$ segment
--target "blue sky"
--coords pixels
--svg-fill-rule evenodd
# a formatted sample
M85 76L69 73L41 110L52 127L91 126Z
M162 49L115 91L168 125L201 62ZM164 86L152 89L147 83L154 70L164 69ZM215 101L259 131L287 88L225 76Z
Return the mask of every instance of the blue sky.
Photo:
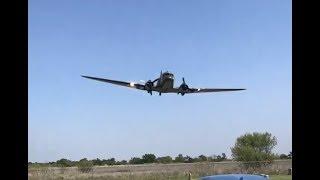
M247 132L271 132L279 141L274 153L289 153L292 145L292 112L291 108L292 98L292 48L292 21L291 0L200 0L103 0L87 1L83 0L53 1L29 0L29 85L28 89L29 101L28 149L29 161L46 162L66 158L73 160L84 158L115 158L120 160L153 152L157 156L169 155L174 157L180 153L191 156L208 155L225 153L230 157L230 148L234 145L236 138ZM180 96L175 94L151 95L144 92L85 79L79 75L89 75L127 81L138 81L158 78L161 70L173 72L176 78L175 85L179 86L184 76L188 85L195 87L230 88L246 88L246 91Z

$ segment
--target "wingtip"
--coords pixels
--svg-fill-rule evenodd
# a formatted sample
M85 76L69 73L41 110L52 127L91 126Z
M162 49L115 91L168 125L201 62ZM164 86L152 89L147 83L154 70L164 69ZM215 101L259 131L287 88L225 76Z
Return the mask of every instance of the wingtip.
M93 79L94 78L89 76L83 75L81 75L81 77L89 79Z

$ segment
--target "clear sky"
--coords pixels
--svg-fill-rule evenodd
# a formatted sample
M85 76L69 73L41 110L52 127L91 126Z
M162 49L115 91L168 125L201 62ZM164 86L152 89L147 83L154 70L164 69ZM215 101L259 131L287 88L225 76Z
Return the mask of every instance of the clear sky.
M174 157L180 153L191 156L208 155L225 153L230 157L231 153L230 148L234 145L236 138L247 132L270 132L279 139L274 153L289 153L292 148L292 73L292 9L291 0L127 0L44 0L29 0L29 85L28 89L29 101L29 136L28 149L29 161L46 162L66 158L73 160L100 158L114 158L120 160L153 152L157 156L169 155ZM147 92L122 87L82 78L80 74L126 81L152 80L158 77L161 70L175 73L175 86L179 86L184 76L188 85L194 87L229 88L246 88L246 91L185 95L167 94L150 96Z

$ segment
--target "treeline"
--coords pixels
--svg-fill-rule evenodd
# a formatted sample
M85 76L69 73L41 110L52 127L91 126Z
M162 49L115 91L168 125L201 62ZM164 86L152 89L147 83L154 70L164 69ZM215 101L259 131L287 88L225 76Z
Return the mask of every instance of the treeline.
M157 157L153 154L145 154L141 157L134 157L132 158L128 161L124 160L118 161L117 162L115 158L105 159L100 159L98 158L90 160L87 160L87 158L84 158L78 161L74 161L70 160L64 158L56 161L56 162L41 163L35 162L29 162L28 164L32 166L34 165L41 166L41 165L45 166L49 165L53 167L72 167L77 166L80 164L78 163L86 162L91 164L95 166L101 166L110 165L108 166L117 165L139 164L156 163L161 163L165 164L172 163L185 163L204 162L208 161L209 162L218 162L227 160L226 154L224 153L223 153L220 155L209 156L201 155L197 157L184 156L181 154L177 154L179 155L174 158L170 157L172 156L167 156Z
M208 161L217 162L227 160L225 153L222 153L222 155L212 156L208 156L202 155L193 158L189 156L184 156L181 154L180 154L174 158L173 158L170 156L157 157L153 154L146 154L141 157L143 158L135 157L131 158L128 163L131 164L136 164L155 163L164 163L162 164L171 163L190 163Z
M292 152L289 152L289 154L281 154L276 156L277 159L292 159Z
M231 149L233 160L243 162L246 167L262 167L265 163L262 162L270 162L276 159L292 159L292 152L289 152L289 154L281 154L279 155L272 153L272 149L277 145L277 138L270 133L267 132L263 133L255 132L253 133L247 133L237 138L235 144ZM201 155L197 157L184 156L180 154L174 158L170 156L157 157L153 154L145 154L141 157L133 157L128 161L124 160L120 161L116 161L115 158L105 159L100 160L99 158L91 160L88 160L85 158L78 161L73 161L66 159L61 159L55 162L43 163L29 163L29 165L34 166L51 165L49 166L65 167L78 166L80 170L85 169L91 169L89 167L93 166L116 165L135 164L158 163L183 163L206 162L217 162L227 160L225 153L220 154L222 155L213 156L209 156ZM261 163L247 163L249 162L261 162Z

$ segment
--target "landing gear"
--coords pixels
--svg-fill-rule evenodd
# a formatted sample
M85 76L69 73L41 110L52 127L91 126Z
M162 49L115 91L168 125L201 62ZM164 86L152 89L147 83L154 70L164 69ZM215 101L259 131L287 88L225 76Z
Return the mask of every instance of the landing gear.
M159 92L159 96L161 96L161 92Z
M148 91L149 94L152 95L152 91Z

